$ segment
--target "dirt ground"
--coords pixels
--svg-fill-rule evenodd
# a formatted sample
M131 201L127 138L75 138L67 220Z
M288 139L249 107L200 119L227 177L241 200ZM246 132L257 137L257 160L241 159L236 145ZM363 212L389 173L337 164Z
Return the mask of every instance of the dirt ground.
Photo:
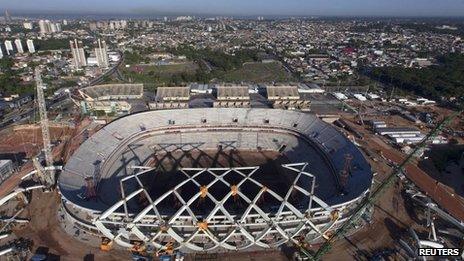
M33 125L23 125L15 126L0 132L0 137L2 137L0 141L0 154L5 153L25 153L25 157L30 157L36 155L43 147L41 131L40 126L37 124ZM70 138L74 128L66 125L60 126L51 124L50 129L50 138L52 142L64 141Z
M50 260L68 260L72 261L76 260L100 260L104 261L108 260L130 260L131 256L129 251L114 248L108 252L101 251L98 246L92 246L77 240L63 230L60 225L57 214L58 208L60 203L58 194L54 192L48 193L44 193L40 191L35 191L32 196L32 203L28 205L22 216L30 218L30 223L22 228L16 228L13 231L17 238L21 237L28 238L33 240L33 245L32 254L37 253L46 253L50 256ZM267 251L218 254L207 254L187 255L185 261L201 260L218 261L220 260L233 261L269 260L283 261L288 259L282 252L278 251L269 250Z
M411 219L409 212L401 195L400 185L395 185L388 189L382 198L375 204L374 213L371 224L369 224L353 235L347 236L335 242L330 252L324 256L323 260L365 260L371 256L374 252L389 248L394 249L400 236L404 234L409 227L418 227L419 225Z
M59 195L55 192L45 193L37 190L32 193L32 202L27 206L26 211L22 213L26 217L30 218L30 223L26 226L18 230L14 230L14 234L18 237L28 238L34 240L32 253L48 253L53 258L50 260L128 260L130 257L129 252L115 249L109 252L104 252L99 249L99 246L90 246L75 239L64 231L59 224L57 213L60 202Z

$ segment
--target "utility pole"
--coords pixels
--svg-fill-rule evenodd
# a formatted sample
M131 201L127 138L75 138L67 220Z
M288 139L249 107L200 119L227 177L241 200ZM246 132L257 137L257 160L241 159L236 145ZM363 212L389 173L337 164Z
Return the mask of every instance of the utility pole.
M39 111L40 118L40 122L42 134L45 159L46 167L50 168L53 167L53 159L51 151L51 147L49 127L49 123L47 115L46 104L44 94L44 90L45 86L43 83L41 76L41 71L39 67L36 67L35 72L35 77L37 92L37 99ZM39 175L48 186L52 187L55 183L54 171L48 169L48 174L43 168L37 169ZM38 165L37 162L35 164L37 168L39 164Z

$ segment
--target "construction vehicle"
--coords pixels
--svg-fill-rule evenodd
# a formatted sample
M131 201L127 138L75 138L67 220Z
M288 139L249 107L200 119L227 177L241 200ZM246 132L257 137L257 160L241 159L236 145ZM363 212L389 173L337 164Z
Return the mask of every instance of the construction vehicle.
M174 249L173 242L168 242L165 246L165 248L163 249L158 250L156 254L159 258L162 261L167 261L171 260L175 253L174 254Z
M168 242L165 246L165 248L163 249L158 250L156 254L158 255L156 256L169 255L173 255L174 253L174 251L173 242Z
M114 242L110 240L110 239L106 237L102 237L100 248L103 251L107 251L111 250L113 243Z
M131 240L131 244L133 245L130 251L132 254L132 259L135 261L135 260L139 261L144 260L152 260L152 258L150 254L148 253L147 248L143 241L133 240Z

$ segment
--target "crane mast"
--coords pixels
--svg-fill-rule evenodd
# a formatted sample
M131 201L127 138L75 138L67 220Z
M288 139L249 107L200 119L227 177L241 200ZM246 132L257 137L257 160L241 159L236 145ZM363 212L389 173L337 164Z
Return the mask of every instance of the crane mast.
M45 183L50 186L53 186L55 182L54 173L51 169L53 166L53 159L51 151L51 147L49 127L49 123L47 115L46 104L45 100L44 91L45 86L43 83L41 76L41 70L37 67L35 70L35 79L37 87L37 98L40 118L40 122L42 134L43 142L43 149L45 157L46 167L50 168L48 173L42 168L36 170L43 173L39 173ZM37 168L40 164L39 164L35 164Z

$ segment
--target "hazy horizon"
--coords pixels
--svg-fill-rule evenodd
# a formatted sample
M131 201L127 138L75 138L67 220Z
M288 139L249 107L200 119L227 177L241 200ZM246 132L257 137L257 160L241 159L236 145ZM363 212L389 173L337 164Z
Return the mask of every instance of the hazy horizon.
M125 0L83 0L79 1L61 0L21 0L21 3L0 3L0 9L8 9L12 15L29 13L34 14L87 14L94 15L98 14L125 15L218 15L241 16L334 16L393 17L464 17L464 0L349 0L289 0L285 1L279 0L257 0L239 1L217 0L199 0L195 1L177 0L161 0L154 2L147 0L138 0L129 2Z

